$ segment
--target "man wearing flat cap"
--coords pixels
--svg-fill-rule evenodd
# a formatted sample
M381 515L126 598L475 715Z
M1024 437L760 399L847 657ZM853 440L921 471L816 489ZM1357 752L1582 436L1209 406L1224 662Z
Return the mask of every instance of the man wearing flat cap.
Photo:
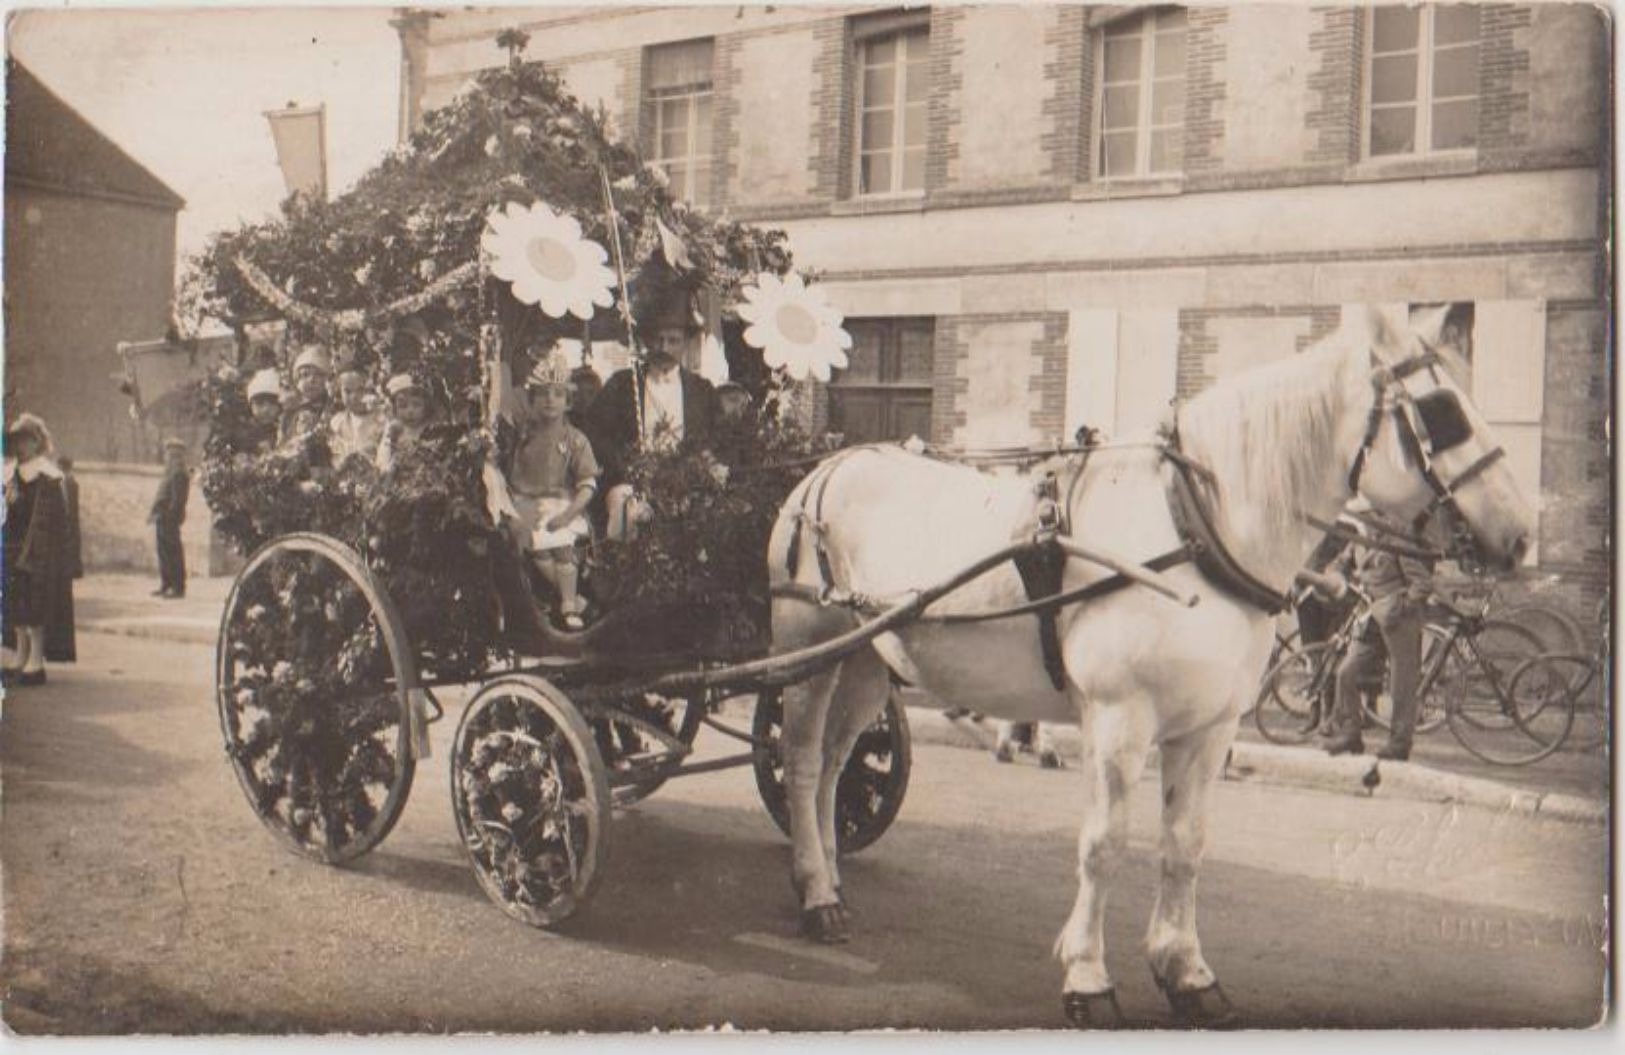
M693 291L673 280L652 272L660 265L652 264L645 267L633 297L634 324L642 349L641 361L612 375L588 410L584 424L604 470L609 537L624 538L637 516L628 506L633 496L626 476L629 463L639 450L675 449L683 444L704 447L710 440L719 413L717 393L711 383L683 364L697 362L704 325Z

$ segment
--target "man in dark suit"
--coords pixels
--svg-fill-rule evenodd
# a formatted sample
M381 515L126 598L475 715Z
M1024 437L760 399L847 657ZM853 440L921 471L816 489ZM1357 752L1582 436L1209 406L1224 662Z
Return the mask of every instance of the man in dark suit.
M185 463L185 442L173 437L164 443L165 473L148 518L155 526L161 586L153 595L168 598L183 598L186 588L186 572L180 528L185 518L190 483Z
M624 538L640 519L639 503L627 479L629 464L638 451L695 447L704 448L709 442L719 414L718 397L711 383L681 364L697 361L704 323L690 292L677 286L670 286L635 305L634 320L643 350L641 361L612 375L586 412L584 423L603 471L602 483L610 538Z

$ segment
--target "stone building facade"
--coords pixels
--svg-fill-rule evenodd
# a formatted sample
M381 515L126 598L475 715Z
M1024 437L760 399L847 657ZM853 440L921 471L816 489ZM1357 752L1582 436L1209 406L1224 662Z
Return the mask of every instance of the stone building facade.
M403 113L445 103L474 70L504 61L494 35L515 24L531 32L527 57L542 59L673 175L698 207L789 231L798 264L818 270L858 340L854 366L819 399L832 424L859 438L927 431L939 442L1004 445L1066 435L1085 421L1119 434L1155 421L1169 404L1234 371L1295 352L1334 329L1347 311L1369 303L1452 304L1473 338L1473 393L1507 446L1515 470L1541 504L1537 567L1592 597L1607 581L1610 522L1607 208L1610 182L1609 30L1597 7L1557 3L1366 8L1277 4L1191 7L1000 5L920 8L743 6L502 9L402 13Z

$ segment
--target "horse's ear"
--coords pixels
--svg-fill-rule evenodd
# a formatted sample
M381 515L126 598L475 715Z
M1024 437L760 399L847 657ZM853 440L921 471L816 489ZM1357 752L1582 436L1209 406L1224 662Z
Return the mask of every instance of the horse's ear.
M1443 343L1444 331L1451 307L1448 303L1419 309L1410 314L1409 324L1413 333L1427 348L1437 348Z
M1384 304L1372 304L1367 307L1366 319L1372 345L1382 359L1392 359L1403 355L1409 347L1409 326L1406 320L1404 307Z

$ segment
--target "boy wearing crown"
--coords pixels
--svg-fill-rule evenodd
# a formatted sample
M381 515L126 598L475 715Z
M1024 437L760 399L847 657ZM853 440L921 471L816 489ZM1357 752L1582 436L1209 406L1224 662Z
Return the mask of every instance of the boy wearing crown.
M518 516L517 529L521 549L528 554L539 572L558 592L560 622L567 631L583 630L582 603L578 590L575 542L590 532L584 514L595 493L600 469L588 437L567 420L572 384L570 367L564 353L555 346L540 356L525 383L525 406L518 419L519 435L506 478Z

